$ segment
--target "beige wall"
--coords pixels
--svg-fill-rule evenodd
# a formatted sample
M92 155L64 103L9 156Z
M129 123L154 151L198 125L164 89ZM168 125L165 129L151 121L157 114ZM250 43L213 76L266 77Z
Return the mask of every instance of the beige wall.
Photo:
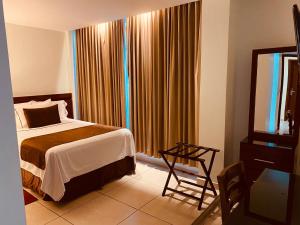
M13 95L16 96L30 95L47 94L71 92L72 88L72 84L70 81L71 68L69 42L67 32L60 32L22 26L10 24L6 24L6 28L10 65L11 74L13 89Z
M7 48L5 33L5 28L2 7L2 1L0 1L0 75L0 127L1 125L0 134L0 176L1 180L0 185L0 224L11 225L25 225L25 216L20 175L17 142L12 100L12 91L10 78Z
M73 58L74 54L73 47L73 39L72 35L73 31L69 31L67 32L66 32L67 48L68 56L67 54L68 60L68 70L69 68L68 76L69 92L73 93L72 94L73 100L73 107L74 111L73 114L75 119L78 119L77 107L77 101L76 90L75 92L76 87L75 83L76 83L74 75L74 62Z
M223 169L224 163L225 128L226 93L227 75L228 44L229 24L229 18L230 0L225 0L221 1L217 0L203 0L202 7L202 19L201 66L200 102L200 144L206 146L217 148L221 150L221 152L217 154L216 161L214 165L213 176L215 180L217 174Z
M248 116L250 92L251 62L252 50L258 48L263 48L284 46L295 45L295 40L294 36L292 12L292 6L295 2L300 5L300 0L294 0L231 0L230 15L229 43L228 78L231 82L228 82L227 104L226 125L226 145L225 150L226 154L226 164L239 159L239 142L247 136L248 122Z

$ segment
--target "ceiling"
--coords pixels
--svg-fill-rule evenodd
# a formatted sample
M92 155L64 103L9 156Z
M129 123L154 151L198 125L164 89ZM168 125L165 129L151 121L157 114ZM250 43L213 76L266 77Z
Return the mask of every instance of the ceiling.
M135 15L146 12L191 2L196 0L3 0L5 21L8 23L54 30L63 31L72 30L91 25L123 18L126 16Z

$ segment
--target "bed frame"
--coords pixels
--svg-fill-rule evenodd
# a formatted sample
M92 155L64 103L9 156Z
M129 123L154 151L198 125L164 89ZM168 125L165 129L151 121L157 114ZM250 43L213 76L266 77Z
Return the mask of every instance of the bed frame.
M67 104L68 118L74 118L73 105L72 94L70 93L65 93L63 94L53 94L45 95L27 96L15 97L13 98L14 104L22 103L32 101L44 101L48 99L50 99L54 101L62 100L66 101Z
M80 196L92 191L98 190L104 185L108 183L113 180L118 179L126 175L135 173L135 162L133 157L127 157L123 159L112 163L108 165L80 176L73 178L69 182L65 184L65 193L63 197L59 202L64 202L72 200ZM44 101L50 98L50 99L55 101L62 100L67 101L68 118L74 118L73 110L72 93L67 93L63 94L54 94L46 95L13 97L14 104L27 102L32 100L37 101ZM40 190L41 180L29 172L22 169L21 170L23 185L27 188L29 188L43 196L43 192ZM44 194L44 200L53 200L50 196Z

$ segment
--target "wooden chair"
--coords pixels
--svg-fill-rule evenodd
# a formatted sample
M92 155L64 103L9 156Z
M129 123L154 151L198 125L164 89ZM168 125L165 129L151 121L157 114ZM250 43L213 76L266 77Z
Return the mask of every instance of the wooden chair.
M219 186L221 203L222 219L223 223L230 214L232 209L233 208L235 204L239 203L246 193L248 188L247 187L247 183L245 175L244 165L242 162L238 162L225 168L217 177Z

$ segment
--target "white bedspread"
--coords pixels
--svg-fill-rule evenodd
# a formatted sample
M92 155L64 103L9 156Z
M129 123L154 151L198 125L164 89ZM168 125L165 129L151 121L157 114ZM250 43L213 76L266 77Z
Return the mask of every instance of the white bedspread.
M63 197L65 190L64 184L68 182L73 178L87 173L100 168L114 162L122 159L128 156L135 157L135 146L132 133L127 129L120 129L118 130L77 141L68 143L50 148L46 153L46 165L45 170L41 170L32 164L24 161L20 157L21 168L22 168L41 178L42 181L41 190L45 193L52 197L55 201L59 201ZM20 130L17 133L18 137L19 149L22 141L28 138L41 135L72 129L91 125L91 123L75 120L68 119L60 124L39 128Z

